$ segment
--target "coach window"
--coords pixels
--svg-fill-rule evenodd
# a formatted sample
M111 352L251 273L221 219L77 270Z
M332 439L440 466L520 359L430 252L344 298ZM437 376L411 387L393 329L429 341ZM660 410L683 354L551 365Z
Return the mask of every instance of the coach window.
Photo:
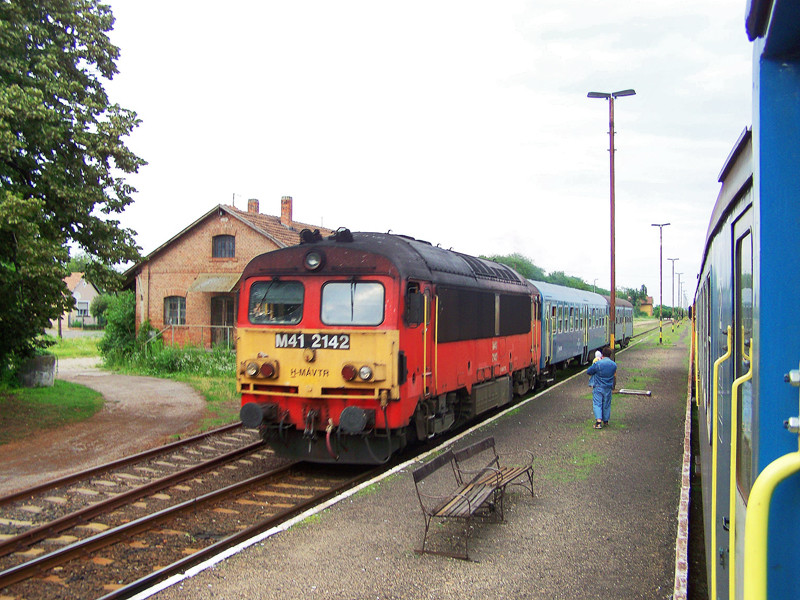
M327 325L349 325L376 326L383 322L384 314L384 286L378 282L348 282L328 282L322 288L321 311L321 321Z
M748 373L753 349L750 342L753 336L753 260L752 237L749 231L738 240L736 248L736 257L735 292L736 296L735 317L736 322L735 377L741 377ZM745 381L739 388L738 399L739 426L738 431L737 460L738 484L746 500L750 491L753 472L752 464L753 424L752 385L750 381Z
M176 296L172 296L164 298L164 325L186 325L186 301L184 297Z
M235 237L231 235L218 235L213 237L212 242L212 258L235 258Z
M300 322L303 313L304 291L303 284L297 281L282 281L274 279L265 281L256 281L250 288L248 306L249 321L254 324L296 324Z

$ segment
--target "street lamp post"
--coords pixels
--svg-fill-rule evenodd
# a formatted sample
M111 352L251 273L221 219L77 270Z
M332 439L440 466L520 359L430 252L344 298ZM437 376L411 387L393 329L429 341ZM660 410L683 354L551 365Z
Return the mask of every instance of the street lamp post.
M675 272L674 268L675 264L675 261L679 260L679 258L667 258L667 260L672 261L672 298L671 302L672 312L672 330L674 333L675 311L675 307L674 303L675 297L674 293L675 283L674 279L675 277Z
M681 300L682 288L681 275L684 273L675 273L678 277L679 298L679 302L681 305L681 311L682 309L682 304Z
M659 270L660 291L659 298L659 343L662 344L662 309L663 305L662 294L662 284L663 260L662 256L663 248L663 227L671 225L669 223L665 223L661 224L652 224L650 226L659 227L660 235Z
M609 142L610 164L610 277L611 281L610 292L609 323L609 343L612 355L615 359L615 336L616 314L615 271L615 180L614 157L615 152L614 143L614 100L618 97L635 95L635 91L631 88L610 93L596 92L589 92L586 97L607 99L609 103Z

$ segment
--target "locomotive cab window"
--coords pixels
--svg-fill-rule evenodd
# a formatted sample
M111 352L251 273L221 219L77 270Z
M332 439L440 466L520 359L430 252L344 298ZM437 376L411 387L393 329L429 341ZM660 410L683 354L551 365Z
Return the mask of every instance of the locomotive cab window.
M376 326L383 322L384 314L384 301L385 293L383 285L378 282L349 282L328 282L322 287L321 310L321 321L327 325L347 325Z
M250 322L254 324L296 324L300 322L303 311L304 289L302 283L295 281L286 281L273 280L255 282L250 289L248 312Z
M420 288L419 282L409 282L407 289L405 301L405 321L410 326L420 325L424 321L429 323L429 309L426 315L425 307L426 309L425 297Z

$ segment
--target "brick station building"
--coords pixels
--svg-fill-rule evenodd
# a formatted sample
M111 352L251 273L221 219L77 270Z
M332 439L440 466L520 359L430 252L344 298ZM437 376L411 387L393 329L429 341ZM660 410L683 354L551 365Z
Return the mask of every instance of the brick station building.
M258 199L249 200L246 212L229 205L218 205L152 252L126 272L127 288L136 290L136 331L146 319L160 333L166 344L190 344L208 348L217 344L233 345L235 341L235 315L238 297L238 282L243 269L252 258L265 252L297 244L302 229L319 229L323 236L333 232L324 228L296 222L292 219L293 199L285 195L281 200L281 217L260 213Z

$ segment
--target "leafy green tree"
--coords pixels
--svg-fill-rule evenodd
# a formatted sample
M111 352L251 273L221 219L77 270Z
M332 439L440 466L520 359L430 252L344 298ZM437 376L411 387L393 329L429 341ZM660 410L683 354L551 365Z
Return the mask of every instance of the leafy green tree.
M105 325L106 321L106 313L113 299L113 296L108 294L100 294L92 299L89 309L90 313L96 320L99 326Z
M0 345L0 369L30 354L38 343L33 339L51 319L73 303L63 280L69 258L64 249L72 244L92 258L86 266L86 277L100 288L113 289L117 274L110 266L139 258L133 232L113 218L132 202L133 188L125 182L124 174L134 173L145 163L127 148L123 140L139 123L135 113L110 102L102 84L116 74L119 49L111 43L107 34L115 22L110 8L96 0L0 0L0 185L3 216L0 220L0 259L3 287L13 286L10 300L4 292L1 339L16 341L10 346ZM47 266L41 260L45 251L50 252Z
M487 257L483 256L481 258L491 260L509 266L515 270L526 279L540 280L544 280L545 276L545 271L537 266L528 258L519 253L515 253L510 255L495 255Z
M38 336L51 321L73 306L73 297L61 291L66 288L62 278L67 274L64 268L68 255L66 248L41 235L40 225L45 203L39 199L23 200L8 191L1 191L0 196L0 379L5 379L22 361L48 344Z

